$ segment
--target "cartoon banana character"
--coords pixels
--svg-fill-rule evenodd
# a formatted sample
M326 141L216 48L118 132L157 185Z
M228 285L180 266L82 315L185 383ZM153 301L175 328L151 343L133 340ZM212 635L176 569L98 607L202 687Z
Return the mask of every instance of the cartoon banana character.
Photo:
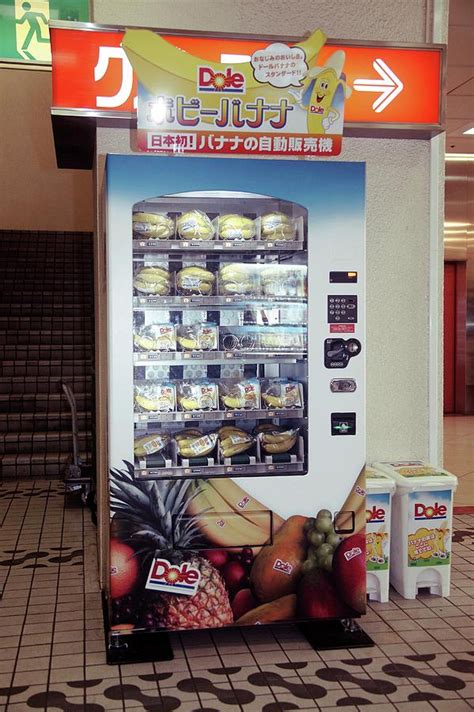
M328 58L323 66L314 66L308 71L305 81L305 88L301 91L289 90L298 104L307 110L307 124L308 134L320 135L329 132L331 125L339 119L340 114L333 104L338 89L343 92L346 98L350 97L352 90L347 84L343 72L345 57L345 51L337 50Z

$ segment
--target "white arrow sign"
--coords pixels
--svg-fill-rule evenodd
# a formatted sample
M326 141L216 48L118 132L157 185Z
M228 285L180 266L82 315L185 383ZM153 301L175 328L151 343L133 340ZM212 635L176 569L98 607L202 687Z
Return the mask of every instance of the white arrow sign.
M404 85L396 75L387 65L382 59L378 58L372 63L374 68L382 79L356 79L353 84L353 90L371 92L380 92L380 96L375 101L372 106L376 113L382 112L400 93L403 89Z

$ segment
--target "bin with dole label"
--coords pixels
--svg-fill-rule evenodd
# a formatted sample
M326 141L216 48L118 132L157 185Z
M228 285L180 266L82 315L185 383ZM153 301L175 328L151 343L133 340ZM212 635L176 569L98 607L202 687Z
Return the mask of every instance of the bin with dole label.
M457 486L457 478L443 469L421 461L399 461L376 463L375 467L391 475L396 483L396 490L392 502L392 531L390 553L391 561L390 582L404 598L411 599L415 598L419 589L429 589L432 594L448 597L450 589L453 496Z
M370 599L386 603L389 599L390 540L391 534L391 499L395 489L395 481L387 474L372 467L366 467L366 555L367 593Z

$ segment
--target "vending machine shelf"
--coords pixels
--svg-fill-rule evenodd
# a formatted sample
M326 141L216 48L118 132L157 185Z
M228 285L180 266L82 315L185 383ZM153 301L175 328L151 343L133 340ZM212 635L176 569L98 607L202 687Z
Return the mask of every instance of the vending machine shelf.
M307 352L276 352L254 351L250 352L246 351L206 351L178 352L162 351L164 352L134 353L134 362L135 366L148 366L152 362L158 362L164 363L171 362L186 363L197 361L202 363L211 362L221 362L234 361L250 363L261 363L269 362L290 363L298 361L305 361L307 358Z
M170 412L166 412L134 413L134 423L159 422L207 421L248 420L275 419L279 418L283 419L304 418L304 408L286 408L287 409L235 410L179 412L174 411Z
M166 253L173 252L210 252L208 251L227 253L248 253L273 251L282 252L292 252L305 250L305 246L303 241L264 241L260 240L246 241L230 241L198 240L194 241L174 240L158 240L154 239L150 240L133 239L133 248L135 252L162 252Z
M250 307L254 308L259 307L265 308L288 304L297 304L306 307L308 301L299 297L290 297L232 296L172 296L133 297L133 308L142 310L150 307L154 309L158 308L179 309L184 306L189 307L198 307L207 309L211 307L229 307L233 308L237 307L241 308Z
M239 464L231 465L219 464L212 466L207 465L197 466L191 465L178 467L164 468L135 468L135 477L141 479L168 479L176 477L197 478L208 477L250 477L256 475L299 475L305 471L305 466L303 462L293 462L289 463L269 463Z

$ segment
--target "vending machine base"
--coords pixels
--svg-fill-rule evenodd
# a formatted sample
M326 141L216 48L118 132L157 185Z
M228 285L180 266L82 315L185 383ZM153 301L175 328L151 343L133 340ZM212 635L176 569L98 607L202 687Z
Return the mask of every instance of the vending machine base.
M120 633L110 635L106 653L107 663L112 664L141 663L148 662L157 662L173 660L174 656L170 642L169 634L165 633L152 633L144 632L143 634L135 633L133 635L119 634Z
M346 648L371 647L375 645L374 641L362 629L354 619L340 619L336 620L302 623L298 625L298 628L306 638L314 650L334 650Z

